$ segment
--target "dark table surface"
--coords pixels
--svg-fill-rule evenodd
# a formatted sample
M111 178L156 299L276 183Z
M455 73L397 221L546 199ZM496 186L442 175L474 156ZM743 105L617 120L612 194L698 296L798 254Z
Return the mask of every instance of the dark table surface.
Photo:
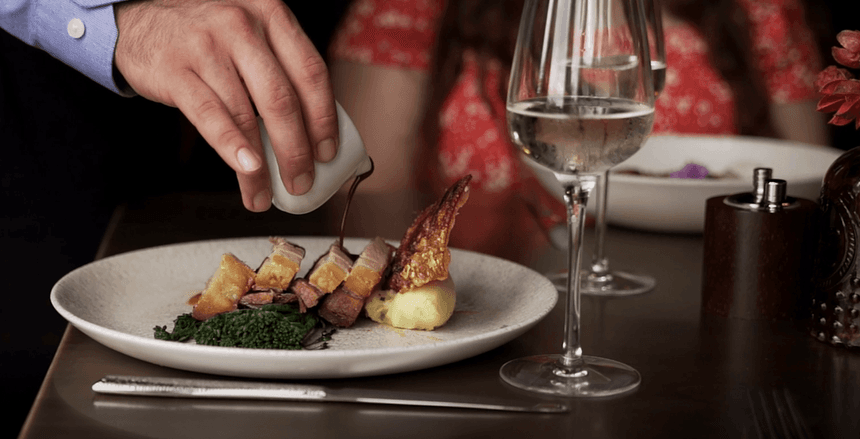
M621 298L582 297L582 345L585 353L619 360L636 368L642 375L642 385L634 392L604 400L570 399L571 413L550 415L355 404L201 400L95 395L90 385L108 374L178 377L212 377L147 363L106 348L69 325L22 431L21 438L74 437L90 438L337 437L565 437L621 438L640 437L756 437L750 395L787 390L813 438L860 438L860 353L822 343L809 336L804 322L729 319L700 313L703 242L701 235L674 235L610 228L605 246L614 268L653 275L658 287L648 294ZM236 194L179 194L127 205L118 210L98 255L103 257L157 245L238 236L313 235L328 234L321 221L322 212L297 217L274 211L256 215L243 210ZM312 383L355 387L480 394L508 398L539 399L505 385L497 375L504 362L524 355L560 352L563 300L546 318L519 338L493 350L462 361L425 370L376 377L306 381ZM565 267L564 253L549 248L528 265L543 273ZM586 236L587 256L594 238Z

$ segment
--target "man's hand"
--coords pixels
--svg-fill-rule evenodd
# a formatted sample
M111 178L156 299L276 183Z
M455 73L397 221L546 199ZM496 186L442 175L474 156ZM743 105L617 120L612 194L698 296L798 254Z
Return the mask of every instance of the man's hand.
M313 158L326 163L336 155L338 134L336 110L328 70L323 60L288 8L279 0L140 0L115 4L115 13L119 32L115 57L116 66L130 86L143 97L179 108L207 141L237 174L244 204L251 211L264 211L270 207L272 194L254 107L264 120L277 157L283 182L290 193L299 195L309 191L313 180Z

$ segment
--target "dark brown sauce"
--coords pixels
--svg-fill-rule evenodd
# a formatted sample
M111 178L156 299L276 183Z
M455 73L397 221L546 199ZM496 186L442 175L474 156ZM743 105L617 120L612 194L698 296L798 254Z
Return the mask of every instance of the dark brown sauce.
M345 226L351 202L358 185L372 174L374 170L373 160L370 158L371 165L370 170L355 177L348 193L340 228L339 241L339 247L347 253L343 245L345 234Z
M187 302L188 305L195 306L198 302L201 296L202 296L202 292L193 295Z

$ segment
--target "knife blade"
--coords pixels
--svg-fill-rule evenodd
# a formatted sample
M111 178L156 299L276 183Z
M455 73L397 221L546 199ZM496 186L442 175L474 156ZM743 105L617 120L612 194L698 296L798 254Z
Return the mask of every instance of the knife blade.
M553 402L525 403L521 401L485 398L470 396L457 396L386 390L342 388L333 388L316 385L256 382L232 380L195 379L109 375L92 384L92 390L98 394L111 394L189 398L253 399L295 401L342 402L452 408L541 413L567 413L570 409L567 404Z

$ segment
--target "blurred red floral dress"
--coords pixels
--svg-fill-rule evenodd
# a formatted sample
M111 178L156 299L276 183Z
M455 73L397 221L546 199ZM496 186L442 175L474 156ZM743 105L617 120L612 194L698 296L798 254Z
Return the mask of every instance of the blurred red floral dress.
M470 200L458 218L451 240L452 245L515 258L507 248L511 242L522 244L537 227L545 229L565 221L564 205L541 187L509 140L506 127L504 98L491 93L484 97L479 91L480 71L475 53L465 52L461 74L444 104L439 120L438 158L442 175L428 176L439 190L444 190L465 174L473 174ZM329 60L341 60L404 69L429 70L437 29L444 7L444 0L355 0L336 33L329 51ZM731 90L709 63L706 43L694 27L686 25L677 25L664 28L668 68L665 88L657 102L653 134L682 133L738 134L734 122L734 101ZM814 80L820 68L812 36L803 23L803 12L795 0L742 0L751 17L755 47L771 98L775 102L784 103L815 99ZM485 69L484 90L497 90L500 81L507 81L507 69L499 62L491 62Z

